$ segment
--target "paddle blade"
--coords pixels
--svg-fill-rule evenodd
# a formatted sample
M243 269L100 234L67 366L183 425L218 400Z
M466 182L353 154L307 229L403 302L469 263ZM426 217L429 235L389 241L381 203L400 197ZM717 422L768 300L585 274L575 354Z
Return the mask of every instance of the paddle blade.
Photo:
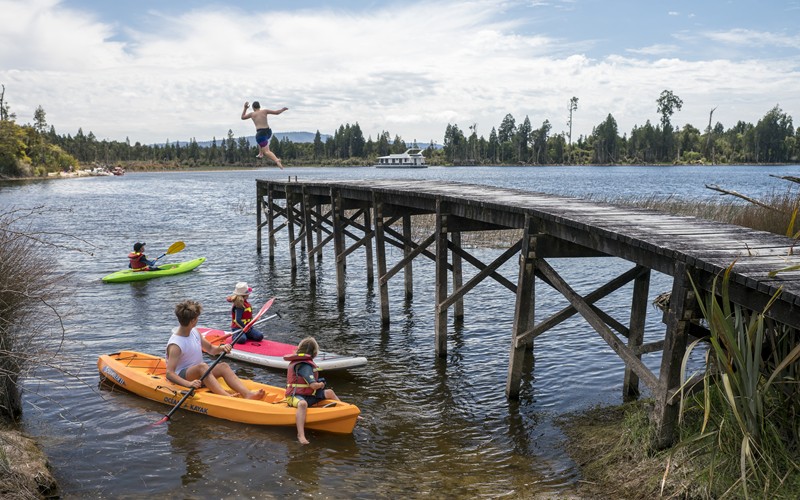
M260 318L271 306L276 299L273 297L263 305L256 315L252 318L251 322L246 325L243 331L248 331Z
M152 425L156 426L154 425L159 425L168 421L169 420L169 416L165 415L164 417L157 422Z
M177 253L181 251L185 248L185 243L182 241L177 241L170 246L167 251L166 254L172 254Z

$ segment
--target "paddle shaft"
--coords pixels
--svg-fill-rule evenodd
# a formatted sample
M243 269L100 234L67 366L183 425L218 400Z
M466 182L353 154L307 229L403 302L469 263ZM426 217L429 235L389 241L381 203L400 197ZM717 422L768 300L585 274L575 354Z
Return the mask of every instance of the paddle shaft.
M154 260L154 264L159 260L165 256L180 252L185 248L185 243L181 241L178 241L169 246L168 250Z
M271 306L275 299L273 298L266 303L262 307L253 319L254 320L243 328L237 331L232 343L233 344L252 327L252 326ZM159 423L169 420L172 415L180 408L186 399L187 399L195 392L196 388L192 387L182 398ZM223 350L217 358L212 363L199 379L202 382L212 371L216 366L225 356L227 352Z
M263 318L257 321L253 321L247 325L253 327L257 325L258 324L263 323L272 319L276 317L280 317L280 313L277 313L272 315L265 318ZM236 334L239 330L236 330L229 333L226 332L226 337L229 336Z

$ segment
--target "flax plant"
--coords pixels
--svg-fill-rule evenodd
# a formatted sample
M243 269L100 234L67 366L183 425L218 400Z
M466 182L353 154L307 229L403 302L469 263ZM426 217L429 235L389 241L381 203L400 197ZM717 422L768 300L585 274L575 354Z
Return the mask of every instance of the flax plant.
M704 457L708 493L714 497L796 497L800 483L800 454L798 450L798 409L800 405L798 386L800 348L798 332L768 320L765 314L779 295L778 290L761 313L750 312L729 300L729 282L732 265L725 270L719 289L715 278L714 289L719 290L721 297L711 293L699 304L710 332L709 338L695 340L689 347L683 361L682 376L686 380L686 366L692 351L702 342L708 342L702 391L696 396L681 395L681 420L688 414L703 414L698 429L682 439L681 446L687 446L697 458ZM696 295L701 296L693 282Z

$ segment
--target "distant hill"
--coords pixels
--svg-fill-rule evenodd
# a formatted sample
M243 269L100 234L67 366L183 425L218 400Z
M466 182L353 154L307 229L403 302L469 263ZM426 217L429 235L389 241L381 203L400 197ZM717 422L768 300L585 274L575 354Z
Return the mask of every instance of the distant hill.
M274 135L279 141L287 138L294 143L313 143L316 133L306 132L291 132L283 133L279 132ZM200 147L211 147L213 140L206 141L196 141ZM256 145L255 135L245 137L251 145ZM423 149L427 149L430 143L424 143L418 142L417 146ZM326 134L320 134L323 143L333 136ZM183 141L176 142L182 147L187 146L189 142ZM441 149L443 145L434 144L434 149ZM224 138L217 138L216 142L218 146ZM410 148L412 143L406 142ZM239 137L235 138L238 142Z

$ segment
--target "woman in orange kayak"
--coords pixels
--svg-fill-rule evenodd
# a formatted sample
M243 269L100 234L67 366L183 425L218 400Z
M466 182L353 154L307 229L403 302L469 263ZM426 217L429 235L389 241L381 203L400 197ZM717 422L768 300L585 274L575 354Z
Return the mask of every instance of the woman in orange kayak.
M175 313L180 325L174 329L168 342L166 351L167 357L166 376L169 381L187 387L199 388L204 385L215 394L231 396L216 379L221 376L228 386L247 399L262 399L265 393L263 389L256 391L250 391L233 371L227 363L219 363L212 370L210 376L200 380L210 366L203 359L203 351L212 355L218 355L224 352L230 352L231 344L225 344L218 346L213 346L199 334L195 327L202 309L201 304L195 301L187 300L176 305Z

